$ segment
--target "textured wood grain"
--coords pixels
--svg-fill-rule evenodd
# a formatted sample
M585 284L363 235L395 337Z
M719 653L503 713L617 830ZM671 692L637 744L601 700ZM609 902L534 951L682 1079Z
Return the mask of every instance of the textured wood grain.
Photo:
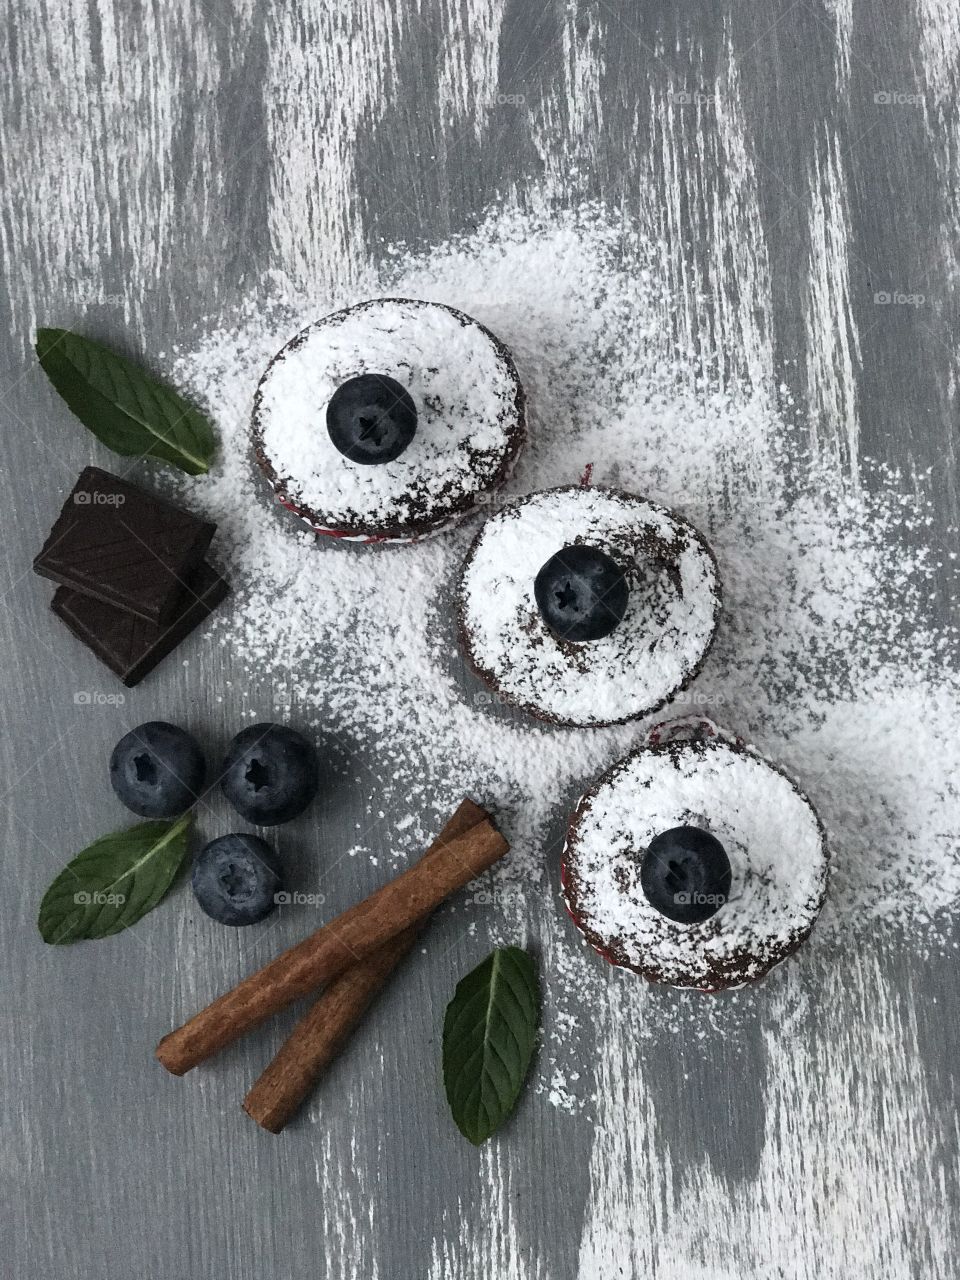
M616 974L602 1006L581 1009L585 1109L570 1115L531 1093L502 1140L468 1151L445 1114L432 1041L456 978L486 953L484 930L443 915L382 1001L382 1018L334 1064L321 1100L276 1143L260 1134L236 1107L285 1028L236 1047L188 1089L150 1069L150 1047L168 1027L305 931L304 910L236 935L196 915L184 890L127 935L55 954L41 945L33 919L42 889L68 855L126 817L107 787L106 754L123 730L158 714L194 729L214 758L247 717L301 719L307 710L238 671L234 655L197 637L120 705L75 701L77 692L116 692L104 673L47 619L47 592L28 564L82 464L111 461L76 427L27 357L37 319L160 353L279 274L328 296L356 289L385 241L426 246L465 229L499 196L571 205L599 194L665 247L678 341L743 382L787 385L811 415L810 446L856 479L865 456L902 466L936 499L943 544L955 548L960 10L952 0L794 0L632 4L629 0L364 0L356 4L194 0L5 0L0 88L0 243L6 280L0 307L5 532L0 583L3 702L1 815L7 900L0 927L7 976L0 1056L4 1272L72 1278L324 1276L479 1280L770 1277L864 1280L954 1276L959 1243L956 1123L960 1012L951 942L881 933L854 948L813 943L803 965L704 1015L695 1002L659 991L627 1002ZM333 915L382 879L365 860L341 857L359 838L378 855L398 847L397 814L378 818L351 781L365 770L330 749L332 785L320 810L282 830L281 847ZM569 937L547 901L528 924L542 945L548 992ZM230 813L217 797L201 820L210 835L231 829ZM945 573L930 611L954 608Z

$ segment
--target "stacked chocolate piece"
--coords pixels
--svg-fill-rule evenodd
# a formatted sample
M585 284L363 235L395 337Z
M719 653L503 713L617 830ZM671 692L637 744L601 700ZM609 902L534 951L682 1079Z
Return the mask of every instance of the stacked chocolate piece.
M198 626L227 595L228 585L204 558L217 527L99 468L89 467L82 472L34 564L35 572L60 584L50 606L74 634L128 686L133 687Z

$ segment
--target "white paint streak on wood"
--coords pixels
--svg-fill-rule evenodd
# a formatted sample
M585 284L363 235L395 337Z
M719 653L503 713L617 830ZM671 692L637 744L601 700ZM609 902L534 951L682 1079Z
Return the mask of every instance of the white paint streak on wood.
M623 158L624 169L637 175L629 193L639 233L657 246L669 284L675 340L680 350L697 353L705 368L722 367L733 380L760 386L768 382L772 365L769 268L758 198L760 178L753 160L749 126L744 116L732 38L727 33L719 69L697 47L681 54L658 47L649 51L657 66L634 121L629 152ZM617 22L605 20L605 10L572 4L566 9L562 31L564 80L531 124L549 181L558 194L579 177L569 164L589 166L599 148L604 124L603 85L609 42L616 38ZM560 153L556 146L557 128L565 132L566 146Z
M318 1195L317 1212L323 1216L326 1226L323 1255L324 1270L317 1273L345 1280L379 1280L380 1272L377 1253L375 1211L377 1197L366 1176L377 1169L377 1160L366 1139L361 1146L356 1126L352 1126L351 1136L347 1138L344 1124L323 1125L320 1141L321 1154L314 1163ZM350 1108L340 1107L337 1114L349 1113Z
M312 1L277 11L270 35L270 65L265 91L269 135L270 179L270 224L273 266L305 290L324 296L355 286L367 266L359 192L358 167L364 163L357 151L361 130L372 126L394 98L397 48L406 33L404 9L393 0L364 0L355 6ZM377 186L379 175L370 175L381 212L398 198L389 185Z
M938 248L939 263L932 264L924 283L936 285L939 275L955 291L960 281L960 186L956 168L960 159L960 6L953 0L917 0L917 17L920 29L920 70L926 89L923 106L930 153L934 158L942 184L943 202ZM956 377L956 357L951 375Z
M939 113L941 122L954 132L958 129L954 111L960 82L960 7L952 0L916 0L916 10L920 31L920 46L921 64L926 82L932 95L932 107Z
M111 0L68 0L58 5L42 2L17 9L16 60L0 80L0 176L8 212L0 221L0 248L11 267L15 331L21 340L31 335L39 316L49 324L62 304L119 308L126 323L140 324L144 291L161 287L172 255L180 252L174 241L178 200L173 163L184 93L199 91L207 97L218 82L217 63L191 0L165 4L155 26L145 27L130 6ZM190 36L191 58L182 57L185 33ZM21 111L39 113L24 129ZM28 100L19 96L29 86Z
M769 386L773 364L769 264L759 203L760 177L753 159L750 127L744 115L739 71L729 35L726 42L726 63L716 81L712 118L703 118L697 131L703 143L703 191L710 236L707 256L709 289L713 304L707 316L699 317L701 329L713 330L712 342L721 368L725 362L732 379L744 379L754 390Z
M605 50L608 33L604 21L602 7L571 0L564 11L562 33L563 63L563 96L571 147L575 149L592 139L594 143L604 128L604 109L601 88L605 65Z
M957 292L960 287L960 179L957 172L960 161L960 7L955 0L915 0L920 31L920 71L927 88L923 107L930 154L934 157L940 184L939 226L936 241L918 288L934 294L943 289L947 323L940 332L942 352L949 349L948 366L938 384L943 420L952 424L956 422L958 383L960 379L960 348L956 341ZM958 468L955 431L947 431L942 462L944 474L952 477L952 504L955 512L960 504L957 479Z
M758 386L768 385L772 366L770 322L769 272L761 217L757 199L759 185L742 111L738 70L729 44L724 65L711 78L698 62L687 83L695 87L651 88L649 108L653 125L650 150L637 161L646 179L640 190L641 223L651 241L665 244L664 261L671 280L670 295L677 300L673 316L679 350L697 353L705 368L724 370L728 378Z
M500 39L506 0L442 0L442 20L444 35L440 48L438 75L439 108L445 124L457 127L460 121L471 121L477 138L482 138L491 111L497 104L499 91L499 63Z
M836 134L826 124L817 144L810 180L808 289L804 309L807 390L812 448L841 464L851 484L859 484L858 378L861 366L861 351L851 291L850 220L844 151Z
M519 1229L517 1200L520 1163L511 1158L495 1138L480 1148L479 1160L482 1166L477 1179L475 1198L458 1206L458 1212L448 1217L442 1239L435 1239L432 1248L431 1266L426 1280L551 1280L539 1259L532 1254Z
M579 1280L614 1280L624 1276L656 1276L658 1280L739 1280L743 1277L800 1280L887 1280L921 1274L928 1280L947 1280L955 1274L951 1255L947 1182L957 1174L932 1141L931 1106L910 1002L891 990L874 957L860 957L855 975L831 964L817 974L815 1001L800 989L797 974L785 970L768 990L764 1015L767 1074L756 1103L766 1121L758 1170L741 1179L719 1176L699 1146L695 1125L683 1125L682 1083L670 1103L680 1117L684 1148L672 1150L654 1100L665 1095L648 1076L642 1044L649 1036L649 1003L642 994L612 987L600 1060L599 1112L591 1161L591 1196L581 1249ZM718 1118L740 1106L741 1080L733 1077L715 1100ZM719 1052L719 1027L694 1043L697 1055Z
M836 43L834 53L836 84L838 96L844 99L849 89L851 66L851 53L853 29L853 0L825 0L825 8L833 16Z

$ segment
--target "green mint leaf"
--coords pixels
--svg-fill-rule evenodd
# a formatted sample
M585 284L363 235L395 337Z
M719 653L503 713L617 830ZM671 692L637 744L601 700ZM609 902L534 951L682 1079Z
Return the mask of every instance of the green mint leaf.
M496 950L459 983L445 1014L443 1034L443 1074L447 1098L457 1127L472 1144L479 1145L498 1129L513 1111L532 1058L537 1032L539 1008L539 988L534 960L528 953L514 946Z
M59 944L106 937L132 926L159 902L171 885L186 855L192 815L188 813L174 822L152 821L103 837L86 848L69 863L47 889L40 906L38 928L46 943Z
M193 475L206 473L217 448L213 429L206 418L171 389L156 381L147 371L100 344L65 329L42 328L37 331L36 351L39 361L57 391L77 417L102 443L120 455L157 458Z

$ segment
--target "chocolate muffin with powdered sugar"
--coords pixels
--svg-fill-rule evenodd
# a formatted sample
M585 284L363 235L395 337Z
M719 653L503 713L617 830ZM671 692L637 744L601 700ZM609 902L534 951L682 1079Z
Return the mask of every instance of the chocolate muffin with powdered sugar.
M298 333L271 361L258 384L253 410L253 441L256 457L279 502L315 533L362 542L408 541L435 533L477 509L508 478L526 435L525 397L512 356L502 342L480 323L450 306L412 299L373 299L327 316Z
M689 684L700 671L715 634L722 608L718 564L704 538L690 523L666 507L620 489L568 486L528 495L502 508L484 524L465 561L457 596L461 644L474 671L499 697L539 718L561 725L595 726L625 721L654 711Z
M828 852L824 829L809 799L795 781L749 746L705 719L694 718L655 727L643 745L612 767L583 796L569 824L561 875L565 906L589 944L613 964L631 969L652 981L713 992L757 981L797 950L808 937L822 908L827 888Z

